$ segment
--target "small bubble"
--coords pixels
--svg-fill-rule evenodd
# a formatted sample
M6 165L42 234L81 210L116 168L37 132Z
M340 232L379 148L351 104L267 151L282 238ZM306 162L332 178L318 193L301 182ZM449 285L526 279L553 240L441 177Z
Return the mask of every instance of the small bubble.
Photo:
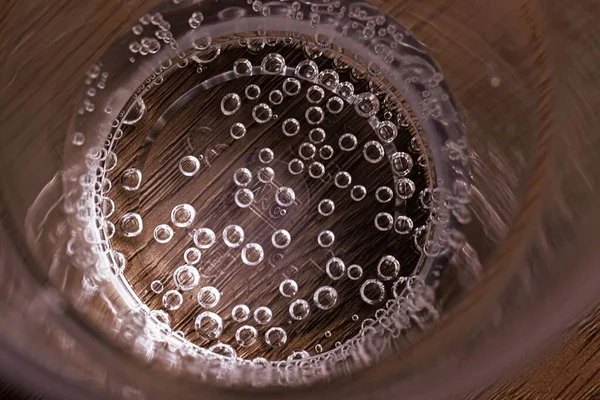
M338 144L339 148L343 151L350 152L348 151L352 151L357 148L358 142L356 136L350 133L346 133L339 137Z
M326 107L329 112L333 114L338 114L343 110L344 104L343 100L340 97L334 96L327 101Z
M255 100L259 98L261 94L261 90L259 86L254 84L250 84L252 85L248 85L245 89L245 95L247 99L251 100Z
M336 257L332 257L326 264L326 272L329 277L334 280L338 280L342 278L345 274L346 270L344 262L340 259Z
M398 260L394 257L390 255L386 255L381 258L378 265L377 270L379 278L385 281L393 280L397 278L400 272L400 264Z
M238 140L244 137L247 131L245 125L241 123L237 123L233 124L230 129L230 135L233 139Z
M271 120L273 116L273 112L269 105L261 103L254 107L252 111L252 115L255 121L260 124L263 124Z
M241 187L245 187L251 182L252 178L252 173L246 168L239 168L234 172L233 176L233 180L236 185Z
M400 198L405 200L413 196L415 192L416 188L413 181L407 178L402 178L397 181L396 186L396 193Z
M354 85L350 82L343 82L338 86L337 91L338 95L342 97L346 101L350 102L354 100Z
M206 308L212 308L216 306L220 300L220 293L215 287L211 286L205 286L200 289L197 294L197 300L200 306Z
M245 238L245 234L243 229L237 225L228 225L223 229L222 236L224 242L228 247L232 248L236 248L240 246L243 242Z
M400 176L406 176L412 170L413 166L413 162L412 158L408 153L402 152L395 152L390 158L392 169L394 173Z
M369 92L365 92L367 93L362 93L356 96L354 103L355 110L359 116L369 118L377 114L380 107L380 103L376 96Z
M287 78L284 82L282 86L283 92L288 95L291 96L295 96L299 94L301 90L301 86L300 81L294 78Z
M235 333L235 339L238 344L243 347L249 346L255 343L258 337L258 333L256 329L252 326L248 325L244 325L237 329Z
M208 351L226 358L236 358L237 356L237 352L230 345L218 342L207 349Z
M336 91L339 84L339 76L337 72L331 69L326 69L319 73L317 78L317 82L328 89L334 92Z
M291 242L291 237L290 233L286 230L283 229L279 229L274 232L271 237L271 241L274 247L279 249L283 249L289 246Z
M282 130L285 135L289 137L295 136L300 130L300 124L297 120L293 118L290 118L285 120L282 124Z
M195 320L195 328L198 333L204 338L209 340L213 340L219 338L223 330L223 323L221 317L217 314L213 312L208 311L204 311L197 316Z
M376 191L375 195L378 202L382 203L386 203L390 202L393 198L393 193L392 189L386 186L380 186Z
M389 121L380 122L377 126L376 131L381 141L385 143L391 143L397 137L398 131L397 127L393 123Z
M298 64L295 70L295 75L303 79L310 81L314 81L319 74L318 66L314 61L308 60L304 60Z
M358 321L359 317L357 314L355 314L351 317L352 321Z
M234 200L237 206L241 208L247 208L251 206L253 201L254 201L254 194L251 190L246 188L242 188L237 190L234 195Z
M283 101L283 93L279 90L274 90L269 93L269 101L274 105L278 105L282 103Z
M367 191L365 187L361 185L355 185L351 190L351 196L352 200L356 201L360 201L364 199L367 193Z
M290 279L285 279L280 283L279 288L279 292L280 292L282 296L290 298L291 297L295 296L298 290L298 285L294 280Z
M308 123L312 125L317 125L323 122L325 115L322 108L317 106L312 106L307 109L305 113L305 118Z
M369 141L364 145L363 150L363 155L366 161L370 163L377 163L381 161L385 156L385 152L383 147L380 142L374 141Z
M173 276L174 283L177 288L182 291L188 291L194 289L199 283L200 279L200 275L197 269L191 265L184 265L179 267L174 271Z
M245 245L242 249L241 254L241 258L244 264L251 266L255 266L259 264L264 258L264 252L262 246L256 243L250 243Z
M318 179L322 177L325 173L325 168L323 164L319 162L313 162L309 165L308 170L309 176L313 178L314 179Z
M264 164L267 164L273 161L274 157L274 152L269 148L263 148L259 151L258 156L259 160Z
M334 177L334 184L339 188L348 188L352 181L352 177L351 176L348 172L344 171L338 171Z
M85 140L85 135L81 132L75 132L73 135L72 140L72 144L76 146L81 146L84 144Z
M302 173L304 169L304 163L299 159L296 158L291 160L288 164L288 168L289 172L293 175L297 175Z
M319 149L319 156L324 160L328 160L332 158L334 154L334 148L328 145L325 145L320 148Z
M178 309L182 306L183 302L183 296L178 291L174 290L169 290L163 295L162 300L162 304L165 309L169 311L173 311Z
M195 175L199 171L200 167L200 161L195 156L186 156L182 158L179 162L179 171L185 176L191 177Z
M165 311L161 310L152 310L150 313L150 317L155 321L163 325L168 327L170 324L170 318L168 314Z
M388 213L386 212L382 212L377 214L374 220L375 227L379 230L382 231L387 231L391 229L394 221L392 216Z
M173 230L169 225L165 224L160 224L154 229L153 236L155 240L159 243L163 244L164 243L168 243L172 238L174 234Z
M361 279L363 274L363 270L362 267L356 264L352 264L354 265L350 265L347 269L347 275L350 280L357 280Z
M279 327L271 327L265 334L265 341L269 346L274 347L279 347L287 342L287 336L286 331Z
M252 64L249 60L245 59L239 59L235 61L233 66L233 70L236 75L243 76L248 76L252 75Z
M283 186L276 191L275 195L275 199L278 205L285 207L291 206L295 200L295 193L292 188L287 187Z
M328 338L332 336L332 333L330 331L326 331L324 335L324 336Z
M318 244L322 247L325 248L329 247L334 243L335 239L335 236L332 231L326 230L319 233L317 239Z
M263 58L261 63L261 67L264 73L272 75L283 74L285 73L286 63L284 57L276 53L272 53L267 55Z
M156 294L159 294L163 292L164 288L164 286L162 282L158 280L154 280L150 285L150 290Z
M295 320L302 320L306 318L310 313L310 307L307 301L302 299L298 299L291 303L288 310L291 317Z
M309 140L315 144L319 144L323 142L325 140L326 136L325 131L321 128L313 128L309 133Z
M141 35L143 31L143 27L141 25L137 24L132 27L132 32L136 35Z
M307 351L303 350L297 350L291 353L287 358L286 361L291 362L302 360L310 357L309 353Z
M125 237L136 237L141 233L143 228L143 224L141 216L137 213L129 212L124 214L119 221L119 227L121 231Z
M332 287L328 286L322 286L316 290L313 296L313 301L317 307L323 310L328 310L332 308L336 305L338 298L338 294L336 290Z
M319 202L317 209L318 208L319 213L324 216L328 216L332 214L333 213L335 209L335 205L333 201L329 199L324 199Z
M194 265L200 262L201 258L201 252L199 249L193 247L187 248L184 253L184 261L187 263L185 264Z
M192 206L188 204L181 204L174 207L171 213L171 220L174 225L178 227L183 228L189 227L192 223L194 219L196 214L196 210Z
M138 190L141 185L142 179L142 174L140 170L136 168L129 168L124 171L121 175L121 184L123 188L127 191L133 191Z
M215 244L216 240L216 236L213 230L206 228L201 228L194 231L193 239L196 246L200 249L207 249L211 247Z
M273 169L269 167L262 167L258 172L257 176L259 181L263 183L268 183L272 182L275 176L275 173Z
M232 309L231 315L233 320L240 323L245 321L249 318L250 312L250 310L248 306L244 304L239 304L235 306Z
M222 98L221 105L221 110L223 114L227 116L235 114L241 106L241 100L238 94L233 93L229 93Z
M194 12L191 16L188 21L190 27L194 29L199 27L204 19L204 15L200 12Z
M385 288L384 284L380 281L375 279L368 279L361 285L360 292L361 297L364 302L370 305L374 305L383 301L385 297Z
M316 353L319 354L317 353L322 353L323 349L322 345L320 344L316 344L314 348Z
M261 306L256 309L253 314L255 322L259 324L260 325L265 325L269 323L272 319L272 313L271 309L265 306Z
M325 93L323 89L319 86L315 85L313 86L312 86L307 90L306 97L309 103L313 104L317 104L321 102L324 98L325 97Z

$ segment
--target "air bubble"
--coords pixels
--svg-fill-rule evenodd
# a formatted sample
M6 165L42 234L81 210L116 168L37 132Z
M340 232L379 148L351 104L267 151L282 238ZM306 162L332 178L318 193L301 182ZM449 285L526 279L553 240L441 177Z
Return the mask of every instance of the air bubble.
M233 320L240 323L245 321L249 318L250 314L250 310L248 306L244 304L239 304L235 306L232 309L231 315Z
M339 85L338 84L337 92L340 97L349 102L352 102L354 99L354 85L350 82L344 82Z
M381 161L385 156L385 152L383 147L380 142L374 141L369 141L364 145L363 150L363 155L366 161L370 163L377 163Z
M257 329L252 326L248 325L244 325L237 329L235 333L235 339L238 344L243 347L249 346L256 342L258 335Z
M343 100L339 97L336 96L329 99L326 104L326 107L329 112L333 114L338 114L343 110L344 104Z
M390 202L393 198L393 193L392 189L386 186L380 186L376 191L375 196L378 202L382 203L386 203Z
M345 274L346 270L344 262L339 258L333 257L326 263L326 267L325 267L327 275L333 280L338 280L342 278Z
M317 64L313 61L308 60L304 60L298 64L295 70L296 76L309 81L314 81L319 74L319 70Z
M312 86L307 90L306 97L309 103L313 104L317 104L321 102L324 98L325 97L325 93L323 89L319 86L315 85L313 86Z
M333 201L329 199L324 199L319 202L319 203L317 208L319 213L324 216L328 216L332 214L333 213L335 209L335 205Z
M246 187L252 180L252 173L246 168L239 168L234 172L233 176L233 180L236 185L242 187Z
M322 247L325 248L329 247L334 243L335 239L335 236L332 231L326 230L319 233L317 239L318 244Z
M396 193L398 197L405 200L413 196L415 192L416 188L414 182L407 178L402 178L397 181L396 186Z
M413 166L413 162L412 158L408 153L402 152L395 152L390 158L392 169L394 173L402 177L407 175L412 170Z
M182 158L179 162L179 171L185 176L190 177L196 175L200 168L200 161L195 156L189 155L191 156L186 156Z
M178 309L182 306L183 302L183 296L178 291L174 290L169 290L163 295L162 300L162 304L165 309L169 311L173 311Z
M209 340L214 340L218 338L222 334L223 328L223 322L221 318L218 314L208 311L204 311L197 316L195 320L195 329L200 335L202 337Z
M171 220L173 224L177 227L184 228L188 227L192 224L196 214L196 210L192 206L188 204L181 204L174 207L171 213Z
M299 159L296 158L291 160L288 164L288 168L289 172L293 175L297 175L302 173L304 169L304 163Z
M287 336L286 331L279 327L271 327L265 334L265 341L269 346L274 347L280 347L287 342Z
M352 181L352 177L351 176L348 172L344 171L338 171L334 177L334 184L339 188L348 188Z
M198 303L201 307L208 308L213 308L217 305L220 300L220 293L215 287L211 286L205 286L200 289L197 294L197 299Z
M374 305L383 301L385 297L385 288L384 284L380 281L375 279L368 279L361 285L360 292L361 297L364 302L370 305Z
M310 307L307 301L302 299L298 299L291 303L288 310L291 318L295 320L302 320L306 318L310 313Z
M251 266L255 266L259 264L264 258L264 252L262 246L256 243L250 243L245 245L242 249L241 254L241 258L244 264Z
M325 173L325 168L323 164L319 162L313 162L309 165L308 170L309 176L314 179L318 179L322 177Z
M262 183L268 183L272 182L275 176L275 173L273 169L269 167L263 167L261 168L260 168L257 174L258 180Z
M359 94L355 97L354 104L355 110L358 115L362 117L369 118L377 114L380 107L380 103L376 96L369 92Z
M233 66L233 70L236 75L241 76L248 76L252 75L252 64L249 60L245 59L239 59L234 62Z
M282 74L285 72L286 64L284 57L276 53L272 53L265 56L262 61L261 66L263 72L267 74L274 75Z
M356 280L354 281L361 279L363 274L363 270L362 267L356 264L352 264L354 265L350 265L347 269L347 275L350 280Z
M358 142L356 136L350 133L346 133L339 137L338 144L339 148L343 151L350 152L348 151L352 151L357 148Z
M208 351L226 358L236 358L237 356L237 352L230 345L222 343L219 342L211 346L207 349Z
M317 82L328 89L335 93L339 84L339 76L337 72L331 69L326 69L319 73L317 78Z
M201 259L201 251L198 249L194 247L189 247L191 248L186 249L183 256L186 263L190 265L194 265L199 263Z
M273 116L273 112L269 105L261 103L254 107L252 111L252 115L255 121L260 124L263 124L271 120Z
M191 16L188 21L190 27L194 29L199 27L204 19L204 15L200 12L194 12Z
M377 126L376 131L380 140L385 143L391 143L397 137L398 131L397 127L393 123L389 121L380 122Z
M394 257L390 255L386 255L381 258L378 264L377 270L379 278L385 281L393 280L397 278L400 272L400 264L398 260Z
M295 199L295 194L294 190L288 187L282 186L276 191L275 195L275 199L278 205L285 207L289 207L294 203Z
M291 297L295 296L298 290L298 285L294 280L290 279L285 279L280 283L279 288L279 292L280 292L282 296L290 298Z
M259 324L260 325L265 325L272 321L272 313L271 309L265 306L261 306L256 309L253 314L255 322Z
M221 110L224 115L229 116L234 114L238 111L241 106L241 100L238 94L233 93L229 93L222 98L221 105Z
M75 132L73 135L72 140L72 144L76 146L81 146L84 144L85 140L85 135L81 132Z
M273 161L274 157L274 152L269 148L263 148L258 152L258 157L261 163L266 164L267 164Z
M236 123L231 126L230 130L230 134L233 139L238 140L244 137L247 131L247 130L244 124L240 123Z
M382 231L387 231L391 229L394 221L392 215L386 212L382 212L377 214L374 220L375 227L379 230Z
M269 101L274 105L278 105L282 103L283 101L283 93L279 90L274 90L269 93Z
M177 288L182 291L188 291L194 289L199 283L200 279L200 275L197 269L191 265L184 265L177 268L173 274L174 283Z
M367 191L365 187L361 185L355 185L351 190L351 196L352 200L356 201L360 201L364 199L367 193Z
M307 142L303 143L299 146L298 151L300 157L305 160L308 160L313 159L316 153L316 148L312 143L308 143Z
M321 128L313 128L309 133L309 140L315 144L319 144L321 143L325 140L326 136L326 135L323 129Z
M145 103L141 97L138 97L134 103L130 107L123 117L121 122L125 125L133 125L141 120L146 110L146 106Z
M121 175L121 184L123 188L127 191L134 191L139 189L141 185L142 179L142 174L140 170L136 168L129 168L124 171Z
M162 244L167 243L172 239L174 234L173 230L169 225L165 224L159 224L155 229L153 233L153 237L157 242Z
M211 247L215 244L216 240L216 236L213 230L206 228L201 228L194 231L193 238L195 245L200 249L207 249Z
M283 249L289 246L291 242L291 237L290 233L286 230L283 229L279 229L274 232L271 237L271 241L274 247L279 249Z
M325 145L320 148L319 149L319 156L324 160L328 160L332 158L334 154L334 148L328 145Z
M290 118L285 120L282 124L282 130L285 135L289 137L295 136L299 131L300 129L300 124L297 120L293 118Z
M261 94L261 90L259 86L254 84L250 84L252 85L248 85L245 89L245 95L247 99L251 100L255 100L259 98Z
M316 290L313 296L313 301L317 307L323 310L328 310L332 308L336 305L338 298L338 294L336 290L332 287L328 286L322 286Z
M142 232L143 228L143 224L141 216L138 213L130 212L123 215L119 221L119 227L121 231L125 237L136 237Z
M155 293L155 294L159 294L163 292L164 288L164 287L163 283L159 280L155 280L151 282L150 287L151 291Z
M254 194L251 190L246 188L242 188L242 189L237 190L234 195L234 200L237 206L241 208L247 208L251 206L254 200Z
M243 230L240 226L236 225L228 225L223 229L222 236L224 242L228 247L232 248L236 248L240 246L243 242L245 238L245 234Z
M323 122L325 115L322 108L317 106L313 106L308 108L305 113L305 118L308 123L312 125L317 125Z
M284 82L282 86L283 92L288 95L291 96L295 96L299 94L301 89L301 86L300 81L294 78L287 78Z

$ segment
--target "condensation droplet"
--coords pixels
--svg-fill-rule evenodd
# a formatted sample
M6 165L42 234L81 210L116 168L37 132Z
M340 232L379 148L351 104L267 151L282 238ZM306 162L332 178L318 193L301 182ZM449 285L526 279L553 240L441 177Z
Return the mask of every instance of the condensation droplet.
M276 53L272 53L267 55L263 58L261 63L261 67L264 73L272 75L276 75L285 73L286 63L284 57Z
M282 103L283 101L283 93L279 90L274 90L269 93L269 102L274 105L278 105Z
M319 70L317 65L314 61L308 60L304 60L297 65L295 71L295 75L303 79L310 81L314 81L319 74Z
M389 121L384 121L377 124L376 131L380 140L385 143L391 143L397 137L398 131L397 127L393 123Z
M313 162L309 165L308 170L309 176L314 179L318 179L322 177L325 173L325 168L323 164L319 162Z
M284 82L282 86L283 92L288 95L291 96L295 96L299 94L301 90L301 86L300 81L297 80L299 79L291 78L287 78Z
M315 85L310 87L307 91L306 96L307 101L312 104L318 104L324 99L325 95L325 91L319 86Z
M236 75L241 76L248 76L252 75L252 64L249 60L245 59L239 59L234 62L233 66L233 70Z
M332 114L338 114L342 111L344 107L344 103L342 99L340 97L334 96L327 101L326 106L327 110Z
M313 159L316 153L316 148L312 143L308 143L307 142L300 144L300 145L298 149L298 153L301 158L305 160L308 160Z
M334 148L329 145L325 145L320 148L319 149L319 156L324 160L328 160L332 158L334 154Z

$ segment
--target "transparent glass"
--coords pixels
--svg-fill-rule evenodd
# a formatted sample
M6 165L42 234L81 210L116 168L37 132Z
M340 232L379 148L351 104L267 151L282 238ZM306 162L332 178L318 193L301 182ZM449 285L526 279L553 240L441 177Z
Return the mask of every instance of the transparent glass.
M267 396L364 398L373 396L418 399L453 398L484 386L531 356L591 303L600 283L594 276L597 178L595 141L598 124L593 112L599 98L594 69L599 57L592 44L596 33L592 2L515 1L450 3L440 0L364 3L345 1L118 1L80 2L66 0L51 5L28 1L7 5L0 28L4 64L0 82L2 223L0 366L3 373L62 398L263 398Z

